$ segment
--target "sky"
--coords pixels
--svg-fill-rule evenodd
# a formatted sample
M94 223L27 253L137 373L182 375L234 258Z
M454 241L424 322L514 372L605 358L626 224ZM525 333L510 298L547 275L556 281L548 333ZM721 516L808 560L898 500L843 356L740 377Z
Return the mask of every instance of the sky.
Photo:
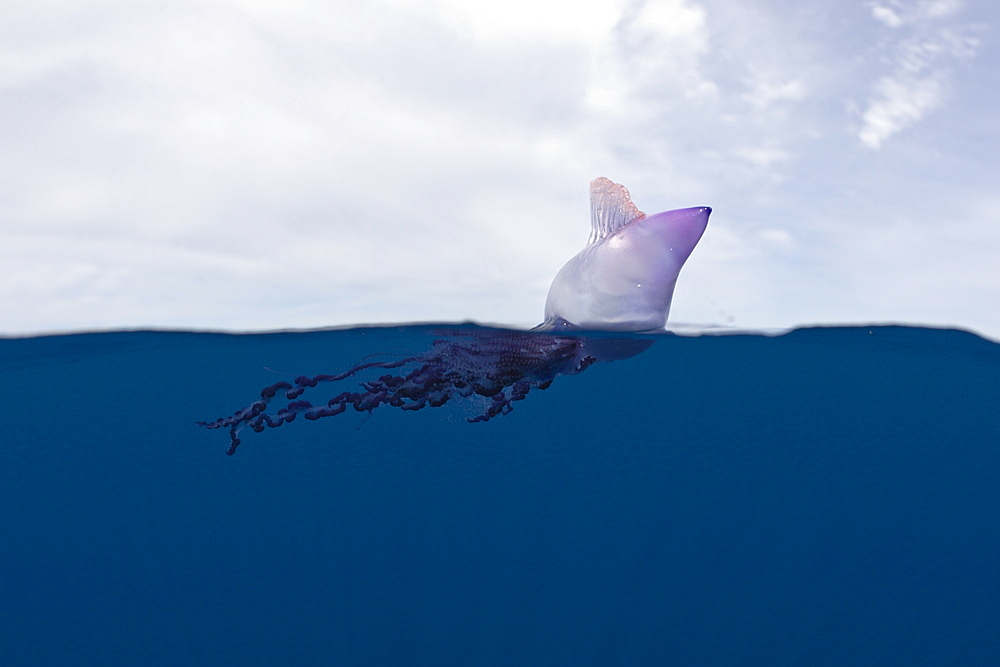
M14 0L0 6L0 335L131 328L266 330L396 322L463 321L529 326L541 321L547 287L562 264L584 246L589 234L588 182L599 175L624 184L645 213L702 205L714 208L708 230L679 277L670 322L754 328L887 322L961 327L1000 339L1000 48L996 28L1000 5L982 0L693 0L468 2L464 0L202 0L187 2Z

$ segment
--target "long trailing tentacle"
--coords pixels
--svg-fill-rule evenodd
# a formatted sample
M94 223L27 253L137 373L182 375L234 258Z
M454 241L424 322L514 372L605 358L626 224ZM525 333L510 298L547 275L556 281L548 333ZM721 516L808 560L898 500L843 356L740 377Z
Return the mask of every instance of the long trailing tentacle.
M482 413L468 418L468 422L484 422L513 411L513 403L524 399L532 388L547 389L557 375L579 373L595 361L594 357L581 355L582 341L576 337L501 332L490 334L465 334L458 338L435 340L425 354L386 362L367 362L335 375L298 376L292 383L281 381L264 388L258 400L229 416L198 424L210 429L228 428L230 436L229 456L242 444L238 434L246 426L258 433L294 421L300 413L309 421L344 413L349 406L360 412L370 412L384 404L410 411L442 406L455 396L467 399L475 395L491 399ZM343 391L319 406L300 398L306 391L322 384L344 380L370 369L399 369L410 368L398 374L384 374L373 380L360 382L357 390ZM289 402L272 414L267 409L277 396Z
M264 426L274 428L294 420L299 412L312 408L308 401L295 400L308 388L315 387L321 383L335 382L346 379L370 368L394 369L416 361L417 356L388 362L372 362L361 364L339 374L322 374L314 376L299 376L294 379L294 385L286 381L280 381L264 388L260 393L260 399L233 414L210 422L200 421L196 423L209 429L229 428L231 441L227 454L232 455L241 442L237 434L247 424L256 432L264 431ZM272 416L266 412L269 403L280 393L291 402Z

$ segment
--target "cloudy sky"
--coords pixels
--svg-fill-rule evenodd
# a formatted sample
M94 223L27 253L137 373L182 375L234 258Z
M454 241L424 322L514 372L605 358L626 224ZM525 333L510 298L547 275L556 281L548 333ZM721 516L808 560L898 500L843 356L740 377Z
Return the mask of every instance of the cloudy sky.
M999 5L985 0L600 0L364 0L202 0L187 2L13 0L0 8L0 334L139 327L248 330L385 322L466 320L527 325L539 322L550 279L589 237L588 182L601 174L626 185L644 212L708 204L715 209L707 233L680 277L670 321L754 328L817 323L898 322L965 327L1000 339L1000 66Z

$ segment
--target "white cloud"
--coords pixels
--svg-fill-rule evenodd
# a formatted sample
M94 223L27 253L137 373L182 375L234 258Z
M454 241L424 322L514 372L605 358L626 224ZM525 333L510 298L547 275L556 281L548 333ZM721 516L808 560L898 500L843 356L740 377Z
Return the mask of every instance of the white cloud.
M595 111L628 114L633 117L637 114L658 112L650 103L659 104L674 97L688 98L710 96L716 92L716 85L701 72L701 61L708 49L704 9L685 0L644 0L627 6L613 29L598 44L599 50L592 59L587 91L587 99ZM663 91L671 91L671 95L663 95Z
M879 148L886 139L920 120L925 114L942 105L944 97L943 83L939 80L927 77L899 78L886 77L876 85L873 96L862 116L863 125L858 134L859 139L867 146L874 149Z
M870 2L869 6L873 17L890 28L898 28L904 25L927 20L943 18L957 13L962 9L963 3L959 0L889 0L885 2Z
M506 0L502 2L485 2L471 3L465 0L442 0L436 7L438 16L471 32L475 37L493 42L507 42L511 36L532 39L578 41L599 39L612 27L619 17L618 3L599 0L551 0L543 2L536 0ZM422 3L405 2L400 4L415 6Z
M958 0L924 0L918 3L916 11L930 17L944 17L955 13L961 9L963 3Z
M975 25L951 25L943 20L957 13L962 5L955 0L926 0L908 4L898 1L892 5L871 4L872 16L896 32L885 46L890 64L890 72L875 83L862 117L857 136L867 148L878 149L892 136L912 126L945 103L948 95L951 62L973 56L980 44L972 34Z
M764 109L777 102L795 102L803 100L807 94L807 90L804 84L797 80L775 81L759 76L752 84L751 91L744 96L756 109Z
M901 16L894 11L891 7L874 3L871 7L873 17L891 28L897 28L903 25L905 22Z
M788 161L792 159L792 155L788 151L780 149L763 147L757 148L742 148L735 151L736 155L746 160L757 167L769 167L774 164Z

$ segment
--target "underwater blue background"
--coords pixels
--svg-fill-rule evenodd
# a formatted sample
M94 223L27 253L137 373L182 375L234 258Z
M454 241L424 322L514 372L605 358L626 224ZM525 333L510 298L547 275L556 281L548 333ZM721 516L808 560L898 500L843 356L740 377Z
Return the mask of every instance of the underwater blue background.
M1000 423L1000 346L962 331L896 327L803 328L784 335L657 336L650 350L631 359L596 365L517 402L513 413L479 425L464 421L476 410L456 403L409 413L389 407L245 434L238 453L226 457L227 433L194 425L244 407L266 385L292 375L342 371L372 353L423 350L439 327L411 326L253 335L146 332L101 333L0 340L0 381L5 390L0 452L2 567L0 574L0 640L6 665L94 664L203 665L343 664L427 665L798 664L996 664L1000 659L1000 508L998 430Z

